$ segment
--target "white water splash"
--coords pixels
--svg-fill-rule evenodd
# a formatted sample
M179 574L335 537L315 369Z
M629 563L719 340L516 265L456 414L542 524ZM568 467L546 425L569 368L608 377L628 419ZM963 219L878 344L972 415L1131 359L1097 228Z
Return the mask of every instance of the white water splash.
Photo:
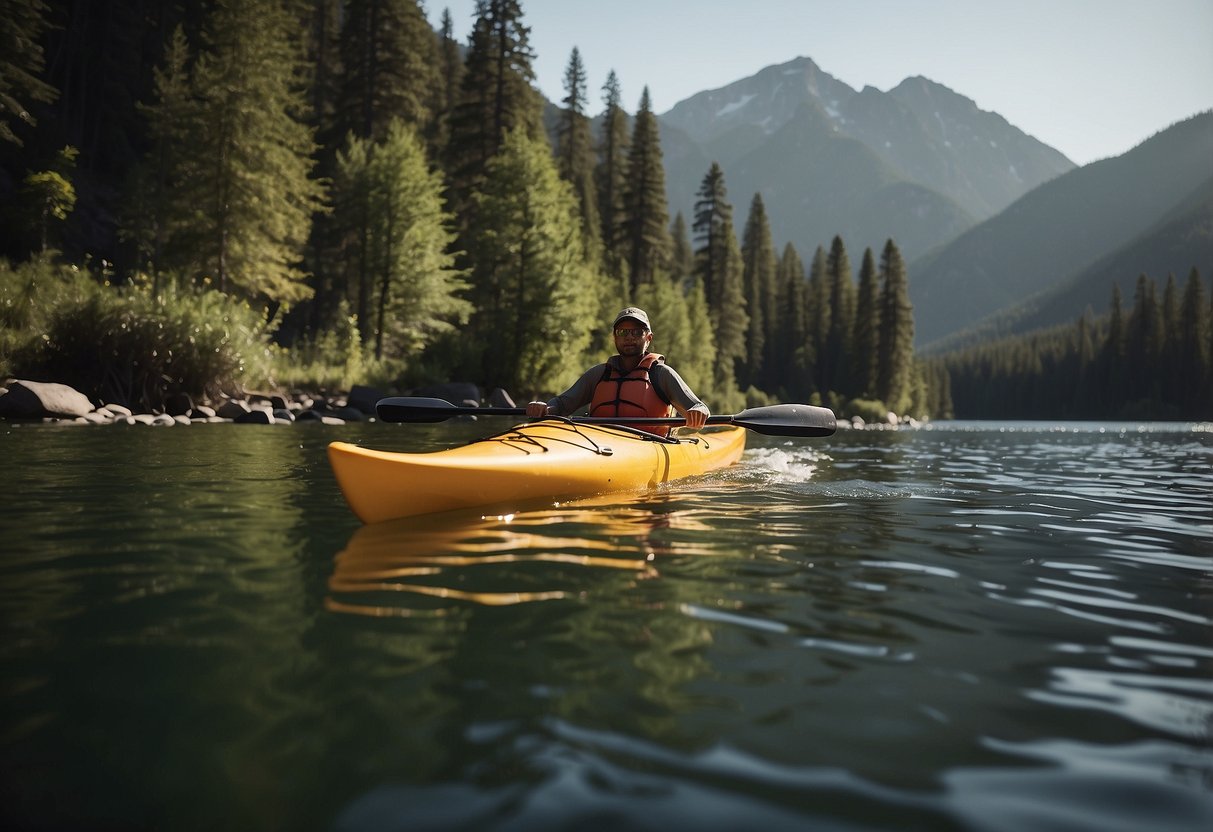
M823 460L829 460L828 456L818 451L806 448L792 447L788 448L754 448L747 450L741 464L770 483L801 483L810 481Z

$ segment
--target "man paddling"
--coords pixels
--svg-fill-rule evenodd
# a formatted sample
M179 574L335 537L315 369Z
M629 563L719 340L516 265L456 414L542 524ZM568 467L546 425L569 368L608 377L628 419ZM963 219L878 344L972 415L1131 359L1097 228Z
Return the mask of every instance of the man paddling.
M617 354L588 370L566 391L547 402L533 401L526 406L527 417L538 418L548 415L569 416L588 405L590 416L623 417L669 417L671 407L686 420L686 425L693 429L702 428L710 414L708 407L695 395L676 371L664 363L664 356L649 351L653 335L647 313L636 307L627 307L617 315L612 326ZM639 426L644 430L663 436L669 433L665 426Z

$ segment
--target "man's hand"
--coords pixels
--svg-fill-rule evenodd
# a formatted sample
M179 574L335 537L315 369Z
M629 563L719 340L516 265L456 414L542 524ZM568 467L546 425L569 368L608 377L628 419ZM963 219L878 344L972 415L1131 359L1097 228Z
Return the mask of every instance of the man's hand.
M530 418L540 418L547 415L549 411L549 407L546 402L538 401L532 401L527 404L526 409L526 415Z
M686 422L686 426L691 429L698 429L704 426L709 415L700 409L691 409L684 414Z

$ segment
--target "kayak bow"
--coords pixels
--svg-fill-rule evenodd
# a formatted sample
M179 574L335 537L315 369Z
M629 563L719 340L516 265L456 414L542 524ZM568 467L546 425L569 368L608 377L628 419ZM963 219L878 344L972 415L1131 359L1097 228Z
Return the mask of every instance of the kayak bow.
M666 482L729 466L740 458L745 446L745 429L735 426L710 429L669 441L620 426L576 424L565 419L546 419L516 426L508 431L455 448L429 453L400 453L372 450L339 441L329 444L328 456L340 488L354 513L366 524L409 516L478 507L508 510L539 498L573 498L613 492L645 490Z

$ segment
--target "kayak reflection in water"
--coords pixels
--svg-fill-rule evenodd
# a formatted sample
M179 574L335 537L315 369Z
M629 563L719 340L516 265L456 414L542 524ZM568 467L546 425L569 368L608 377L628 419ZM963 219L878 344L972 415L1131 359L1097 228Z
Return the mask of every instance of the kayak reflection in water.
M527 417L538 418L549 415L571 416L587 405L591 416L620 417L669 417L672 409L685 419L688 428L702 428L710 414L709 408L695 394L674 369L664 362L664 356L649 351L653 336L647 312L636 307L627 307L616 316L612 325L617 354L588 370L566 391L546 402L532 401L526 407ZM670 431L663 425L633 425L664 437Z

